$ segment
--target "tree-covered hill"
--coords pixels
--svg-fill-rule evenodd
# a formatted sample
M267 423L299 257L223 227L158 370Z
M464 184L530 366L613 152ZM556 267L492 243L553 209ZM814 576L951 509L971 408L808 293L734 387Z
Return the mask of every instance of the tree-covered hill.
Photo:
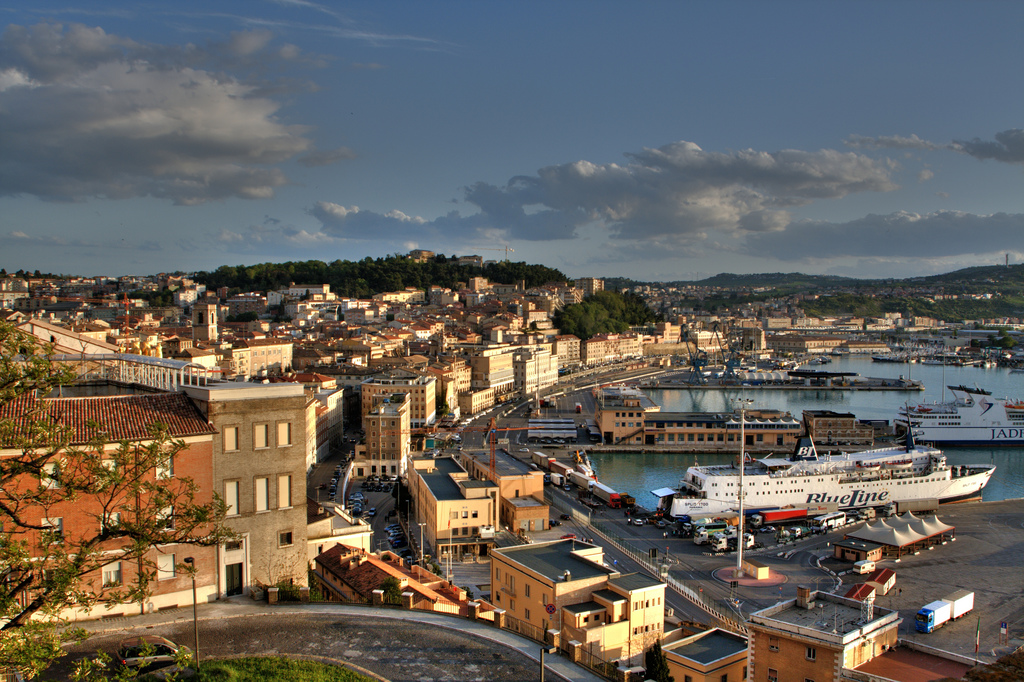
M529 288L553 281L567 281L566 275L557 270L540 265L532 265L521 262L500 262L487 264L483 267L461 265L453 258L440 255L425 263L415 262L403 256L392 256L374 259L368 257L358 261L335 260L329 263L315 260L309 261L259 264L247 266L223 266L212 272L197 272L194 279L210 288L226 287L244 291L263 291L286 287L293 282L297 284L330 284L331 290L341 296L366 297L380 292L401 290L407 287L426 289L433 285L452 288L460 282L466 283L471 277L483 276L496 283L510 284L523 279Z
M641 298L634 294L622 294L610 291L601 291L585 299L580 303L567 306L554 315L554 324L564 334L572 334L584 340L601 333L617 333L626 331L631 326L641 325L660 320L658 315L652 312Z

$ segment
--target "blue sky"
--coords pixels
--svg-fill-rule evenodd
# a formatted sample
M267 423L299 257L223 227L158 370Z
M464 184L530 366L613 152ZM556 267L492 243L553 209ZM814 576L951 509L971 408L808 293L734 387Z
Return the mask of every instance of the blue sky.
M570 276L624 276L642 280L696 279L722 272L808 272L863 277L903 277L1024 259L1024 40L1024 3L1016 2L433 2L319 2L287 0L56 3L0 2L0 267L78 274L137 274L286 260L357 260L422 248L444 253L510 257L558 268Z

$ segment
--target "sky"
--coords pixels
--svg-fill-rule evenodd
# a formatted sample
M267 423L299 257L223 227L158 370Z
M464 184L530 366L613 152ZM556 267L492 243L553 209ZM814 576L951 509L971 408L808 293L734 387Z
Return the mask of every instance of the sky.
M868 278L937 274L969 266L1024 262L1024 3L1015 1L708 2L504 1L120 0L0 2L0 267L87 276L206 270L266 262L376 258L418 249L544 264L573 277L627 277L642 281L698 280L720 273L798 272Z

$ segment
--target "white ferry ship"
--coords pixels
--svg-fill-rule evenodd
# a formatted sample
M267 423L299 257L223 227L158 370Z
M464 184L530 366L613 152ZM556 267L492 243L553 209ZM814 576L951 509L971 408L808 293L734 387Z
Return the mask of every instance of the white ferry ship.
M943 445L1024 445L1024 401L995 398L991 398L991 392L976 387L971 388L961 385L947 387L952 393L952 400L902 408L894 421L897 426L906 429L910 424L916 438L922 441Z
M949 466L942 452L934 448L915 444L912 434L908 432L905 443L893 447L835 455L818 455L810 438L802 438L790 458L770 457L747 461L744 468L744 508L801 506L835 503L841 510L879 506L897 501L923 499L937 499L942 503L978 498L995 470L995 465ZM690 466L670 507L672 516L713 514L738 509L739 471L737 465Z

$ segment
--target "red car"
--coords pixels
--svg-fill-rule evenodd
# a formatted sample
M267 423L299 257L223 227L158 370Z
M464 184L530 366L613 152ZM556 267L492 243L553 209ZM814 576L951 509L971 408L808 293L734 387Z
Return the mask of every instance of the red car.
M561 539L577 539L577 538L576 534L572 533L568 533L562 536L561 535Z

